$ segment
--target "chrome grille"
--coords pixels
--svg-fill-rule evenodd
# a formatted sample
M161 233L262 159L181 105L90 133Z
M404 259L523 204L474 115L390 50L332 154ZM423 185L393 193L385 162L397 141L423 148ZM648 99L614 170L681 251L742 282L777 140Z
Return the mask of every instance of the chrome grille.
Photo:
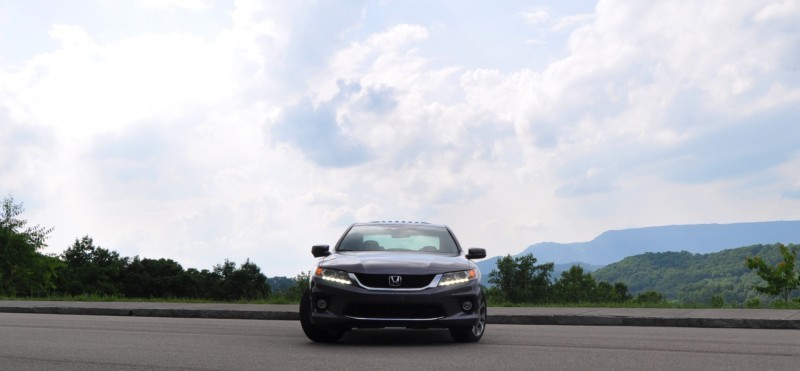
M434 274L418 275L402 275L380 274L371 274L355 273L356 277L362 285L373 288L402 289L423 288L427 286L431 283L435 276ZM400 276L401 280L400 284L396 286L390 285L390 276Z

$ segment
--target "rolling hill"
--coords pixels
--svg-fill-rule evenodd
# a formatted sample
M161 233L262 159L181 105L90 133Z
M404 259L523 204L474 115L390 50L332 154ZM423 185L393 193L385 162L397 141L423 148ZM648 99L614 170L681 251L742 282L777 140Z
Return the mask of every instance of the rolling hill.
M760 244L705 254L694 254L686 251L649 253L632 256L599 269L592 273L596 280L610 282L623 282L629 287L630 293L634 295L643 291L653 290L662 293L666 298L686 303L698 303L709 304L713 296L718 296L730 304L743 304L747 299L761 296L753 287L764 284L762 280L745 266L745 257L760 256L772 266L781 260L777 246L773 244L767 245Z
M616 262L630 256L653 252L684 251L695 254L707 254L727 249L760 244L785 243L800 243L800 221L774 221L746 223L680 225L662 226L606 231L591 241L568 243L545 242L531 245L518 255L533 254L539 263L554 262L562 271L574 264L581 264L586 271L592 271L598 267ZM488 275L495 266L496 256L477 263L483 275L483 283L488 285ZM554 276L558 276L561 272L556 272Z

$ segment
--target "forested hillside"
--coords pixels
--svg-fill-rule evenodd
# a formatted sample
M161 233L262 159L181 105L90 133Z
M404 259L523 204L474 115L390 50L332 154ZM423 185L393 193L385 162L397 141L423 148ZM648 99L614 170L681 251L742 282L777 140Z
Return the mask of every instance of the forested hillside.
M666 298L686 303L700 303L707 304L722 300L728 304L743 304L749 299L766 299L753 288L764 282L745 265L745 257L760 256L769 264L776 264L781 259L777 245L764 245L760 244L705 254L693 254L685 251L673 252L647 253L628 257L618 262L606 266L593 272L596 279L611 282L624 282L632 294L652 290L662 293Z

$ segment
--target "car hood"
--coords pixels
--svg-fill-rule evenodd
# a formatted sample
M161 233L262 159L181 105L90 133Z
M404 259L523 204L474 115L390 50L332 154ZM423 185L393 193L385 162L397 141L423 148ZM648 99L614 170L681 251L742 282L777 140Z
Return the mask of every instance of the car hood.
M342 252L335 253L324 259L320 266L327 268L342 270L353 273L384 274L433 274L470 269L470 262L461 255L448 255L411 252Z

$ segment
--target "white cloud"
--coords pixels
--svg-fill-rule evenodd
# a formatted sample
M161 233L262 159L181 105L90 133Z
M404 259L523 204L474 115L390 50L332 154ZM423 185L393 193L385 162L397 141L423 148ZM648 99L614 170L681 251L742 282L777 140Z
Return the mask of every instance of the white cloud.
M362 221L371 221L378 220L384 214L382 208L378 205L371 203L357 209L354 215L355 220Z
M596 16L593 14L578 14L576 15L572 15L561 17L551 28L551 30L556 31L561 31L567 29L572 28L586 24L594 20Z
M206 10L212 7L211 6L208 1L204 0L136 0L142 7L150 9L163 10L168 10L183 9L195 11Z
M787 25L794 24L794 22L800 14L800 3L790 0L784 0L782 1L777 1L768 3L760 10L756 13L755 18L757 21L764 22L773 22L775 21L783 23Z
M672 2L600 1L592 15L583 10L571 15L553 4L532 11L523 4L509 16L550 34L486 34L498 38L547 41L530 49L557 46L565 51L551 55L541 68L472 68L435 47L448 25L467 20L480 30L481 18L451 19L446 12L375 18L385 4L348 4L237 2L227 25L204 37L187 31L153 32L110 38L79 22L47 26L55 46L15 68L0 67L0 189L11 191L31 209L34 223L56 226L50 249L59 253L73 238L89 233L103 246L130 255L173 258L186 266L207 268L228 258L238 262L250 257L269 274L294 275L310 263L308 249L314 243L334 243L346 225L356 220L420 220L450 224L465 245L486 247L491 254L516 253L529 244L546 240L568 242L588 239L607 229L677 223L724 222L797 218L797 148L800 135L794 125L800 93L796 59L800 38L792 26L793 2ZM564 45L551 35L569 33ZM204 2L182 3L200 11Z
M81 27L55 24L50 35L61 44L56 51L35 57L24 70L13 75L14 88L25 93L16 95L16 101L12 103L12 111L24 113L26 119L52 127L66 136L81 138L104 132L117 132L128 125L157 117L161 119L181 116L190 105L206 106L211 102L223 101L236 91L235 68L220 48L194 36L184 34L150 35L120 40L107 45L97 44Z
M328 73L317 81L315 85L320 86L319 90L320 98L329 97L334 93L334 82L341 80L359 80L363 83L371 85L386 85L396 87L406 86L415 83L407 79L415 74L415 71L423 67L424 59L415 55L414 43L426 39L429 34L427 29L418 25L401 24L384 31L371 35L363 42L353 42L349 46L338 51L333 55L328 66Z
M535 25L540 23L549 19L550 17L546 9L542 8L538 8L530 11L522 12L522 16L528 24Z

